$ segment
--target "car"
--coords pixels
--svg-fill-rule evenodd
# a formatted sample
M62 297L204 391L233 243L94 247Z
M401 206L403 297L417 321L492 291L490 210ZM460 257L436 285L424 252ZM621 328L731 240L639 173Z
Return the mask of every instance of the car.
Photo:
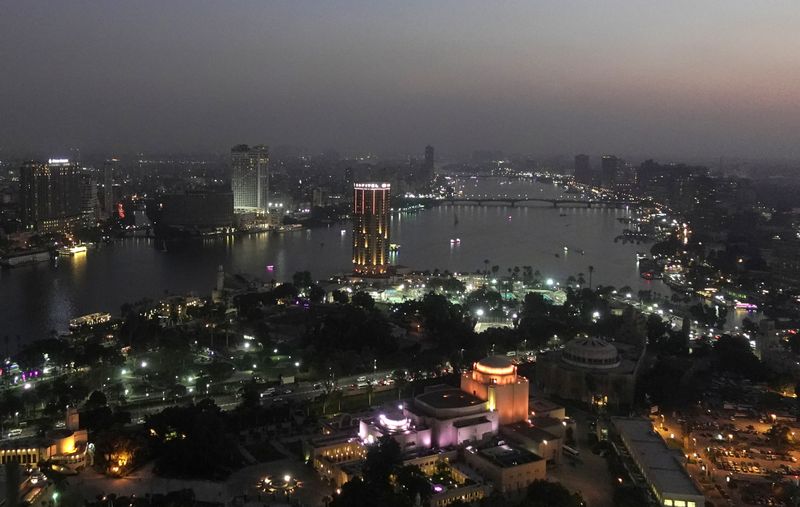
M367 377L365 376L360 376L356 379L358 383L367 382Z

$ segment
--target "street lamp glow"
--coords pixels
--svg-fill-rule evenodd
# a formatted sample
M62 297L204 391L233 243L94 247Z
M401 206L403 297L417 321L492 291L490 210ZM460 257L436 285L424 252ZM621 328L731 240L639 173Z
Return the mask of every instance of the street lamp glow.
M479 309L475 310L477 311L475 312L478 317L482 317L484 314L484 310L479 308Z
M554 284L554 280L552 278L548 278L545 283L549 286L553 286Z
M141 367L144 368L146 368L148 364L146 360L145 362L144 359L141 363Z

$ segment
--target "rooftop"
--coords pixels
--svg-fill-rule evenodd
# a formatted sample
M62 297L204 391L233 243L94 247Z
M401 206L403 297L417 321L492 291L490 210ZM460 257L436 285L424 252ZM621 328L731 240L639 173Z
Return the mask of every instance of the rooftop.
M453 388L454 389L439 390L428 392L421 395L416 398L419 401L436 409L445 409L467 407L471 407L485 403L483 400L461 390Z
M453 427L459 428L471 426L479 424L489 423L490 421L484 416L479 416L460 420L453 423Z
M524 449L517 447L512 447L506 444L500 445L479 450L478 454L482 457L490 461L501 468L508 468L522 465L538 461L543 459L533 453Z
M526 422L519 422L504 426L504 428L517 433L526 438L536 442L552 441L559 437L545 430Z
M614 426L627 443L628 451L631 455L643 469L644 474L661 494L695 495L702 496L702 494L688 475L679 460L677 452L669 449L661 437L654 432L650 421L642 418L629 418L615 417L611 419Z

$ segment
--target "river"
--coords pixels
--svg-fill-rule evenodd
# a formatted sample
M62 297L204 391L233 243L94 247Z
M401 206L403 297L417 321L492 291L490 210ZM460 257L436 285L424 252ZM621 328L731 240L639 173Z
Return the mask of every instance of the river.
M163 250L151 239L131 238L90 250L84 255L62 259L57 267L47 263L0 271L0 336L9 336L12 351L19 344L50 335L50 330L65 331L69 318L102 310L118 316L122 303L180 293L210 294L219 264L229 273L245 273L265 279L289 280L295 271L309 270L316 280L349 270L351 259L351 238L349 222L293 232L235 236L171 243ZM559 280L583 272L588 281L588 265L594 266L593 283L669 292L661 283L640 279L636 264L636 251L648 251L649 245L622 244L612 241L625 227L616 219L629 216L630 210L576 207L556 209L545 203L525 205L445 205L413 213L395 213L392 218L392 241L402 246L392 257L393 263L419 269L462 271L484 270L486 258L503 273L515 266L530 265L544 277ZM562 196L558 186L534 182L479 179L460 183L466 194L529 195L534 193L550 199ZM458 238L461 243L451 244L450 240Z

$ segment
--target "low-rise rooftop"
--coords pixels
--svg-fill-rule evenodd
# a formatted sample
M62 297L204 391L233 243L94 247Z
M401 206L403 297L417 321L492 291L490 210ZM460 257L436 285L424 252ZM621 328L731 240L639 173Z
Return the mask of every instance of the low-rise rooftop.
M477 451L480 456L490 461L501 468L508 468L522 465L538 461L543 459L533 453L522 448L510 446L506 444L503 444L492 447L485 448Z
M613 424L625 443L628 451L640 467L647 478L658 491L663 494L667 493L675 495L695 495L702 496L702 494L686 472L683 466L678 460L678 454L674 451L669 449L661 437L655 433L649 420L641 418L621 418L612 418Z

